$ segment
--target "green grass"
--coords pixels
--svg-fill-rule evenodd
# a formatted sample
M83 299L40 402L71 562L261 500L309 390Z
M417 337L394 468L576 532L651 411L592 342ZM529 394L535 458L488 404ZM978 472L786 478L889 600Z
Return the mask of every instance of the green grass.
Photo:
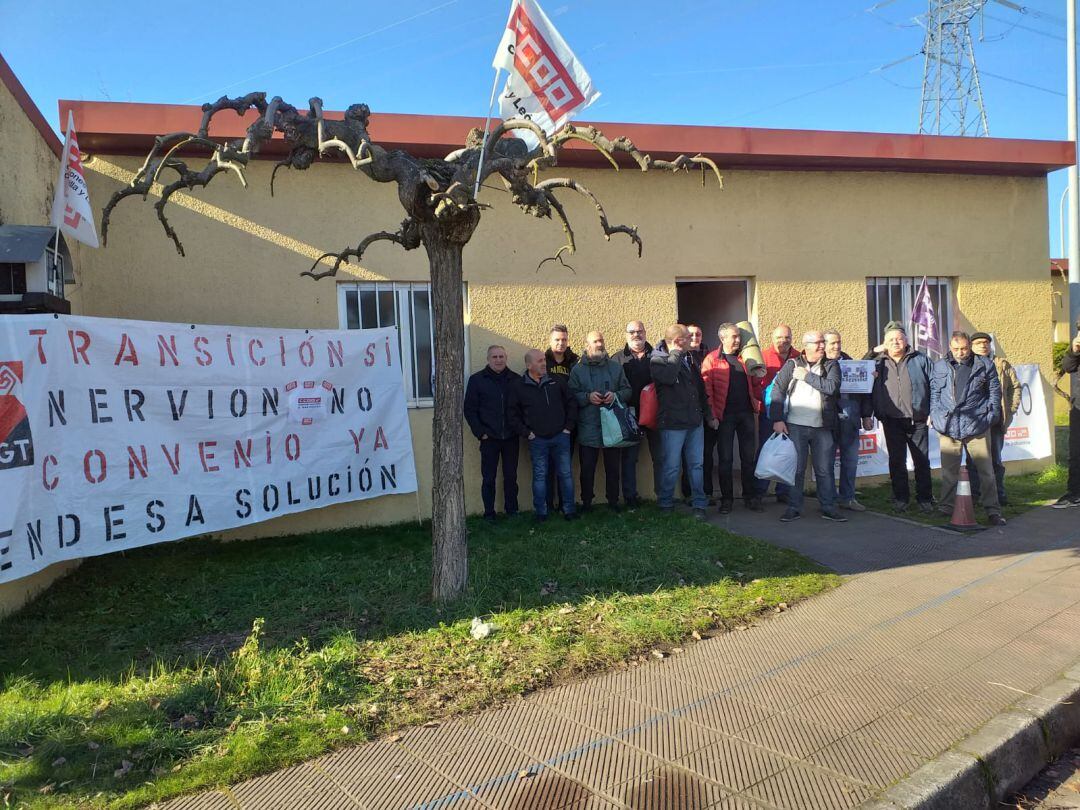
M724 629L838 584L839 579L794 553L646 506L635 513L590 515L574 524L555 519L537 527L525 515L493 526L470 521L470 591L461 602L440 608L428 600L431 552L428 526L406 525L235 543L194 540L90 560L0 627L0 795L15 807L130 807L261 773L410 725L469 711L528 691L628 662ZM488 617L500 630L480 642L468 634L472 616Z
M1037 473L1006 477L1005 486L1009 501L1002 509L1002 514L1008 519L1019 515L1035 507L1052 502L1065 492L1068 475L1067 465L1068 427L1056 426L1056 462ZM896 515L892 507L893 500L890 484L883 484L859 488L859 500L870 510ZM902 514L905 518L929 525L946 526L950 521L950 517L936 510L931 513L923 513L913 504ZM982 509L976 503L976 520L983 520ZM935 478L935 495L940 491L940 481Z

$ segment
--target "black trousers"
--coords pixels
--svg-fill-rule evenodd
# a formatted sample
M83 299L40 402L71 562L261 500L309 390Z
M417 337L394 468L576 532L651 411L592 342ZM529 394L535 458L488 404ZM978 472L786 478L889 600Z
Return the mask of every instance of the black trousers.
M734 457L734 439L738 438L742 492L742 497L747 500L756 496L755 464L757 447L756 434L757 415L751 411L737 413L726 413L715 434L715 441L718 452L719 484L721 501L734 501L733 465ZM706 460L712 455L707 451Z
M703 477L703 490L707 498L712 498L714 493L714 486L715 475L714 458L717 450L718 430L710 429L707 424L704 426L702 471ZM691 494L691 489L686 470L684 465L681 474L681 488L684 498L689 498Z
M914 468L916 487L916 500L921 503L929 503L933 501L933 494L929 455L929 437L928 426L925 422L917 423L910 419L883 418L882 423L889 460L889 469L894 500L906 503L910 500L910 487L906 463L910 451Z
M580 479L581 501L586 506L592 503L594 496L594 479L599 459L602 453L605 469L605 493L608 504L617 505L619 500L619 492L621 461L619 448L600 448L583 445L579 448L580 460Z
M1068 487L1068 493L1074 495L1080 495L1080 408L1071 406L1069 417L1069 432Z
M481 491L485 515L495 515L496 478L498 465L501 459L503 468L504 509L508 515L518 512L518 487L517 478L520 438L515 436L508 439L484 439L480 441L481 466L482 482Z

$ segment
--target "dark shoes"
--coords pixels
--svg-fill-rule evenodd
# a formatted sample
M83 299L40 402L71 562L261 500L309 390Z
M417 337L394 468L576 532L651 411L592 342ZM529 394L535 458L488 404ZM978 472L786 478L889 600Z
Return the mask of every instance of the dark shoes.
M615 514L621 513L622 509L618 503L609 503L608 507L611 512Z
M1080 494L1075 494L1065 493L1051 506L1056 509L1061 509L1080 506Z
M824 519L835 522L846 522L849 520L835 509L826 511L822 511L821 516Z
M789 507L781 517L779 521L787 523L795 521L801 518L801 514L797 511Z
M626 509L630 510L638 508L641 506L641 501L640 497L635 496L625 499L625 505Z
M486 522L490 524L496 524L497 520L496 514L492 513L493 514L484 514L482 519Z
M693 508L693 514L694 518L700 521L707 521L707 516L705 508Z
M724 500L720 502L718 509L718 513L724 515L730 514L733 509L733 502Z
M659 508L661 513L666 514L670 514L674 513L674 506L660 506Z
M761 513L765 511L761 497L753 497L746 501L746 505L749 510L753 512Z
M564 513L564 519L569 522L570 521L578 520L581 516L576 512L572 512L568 513Z
M537 523L543 523L547 521L548 516L545 514L534 514L534 521Z
M908 502L899 500L894 500L892 504L893 511L899 513L903 513L907 511L909 505Z
M918 504L918 508L922 513L929 514L933 513L935 505L933 501L920 501ZM951 515L951 509L950 512Z
M1003 526L1007 525L1006 519L1000 514L995 513L988 516L988 521L991 526Z

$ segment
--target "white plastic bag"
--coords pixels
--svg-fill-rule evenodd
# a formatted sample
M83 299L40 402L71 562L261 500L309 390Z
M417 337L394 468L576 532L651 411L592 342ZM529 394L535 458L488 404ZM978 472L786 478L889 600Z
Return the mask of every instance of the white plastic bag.
M754 475L761 480L771 480L791 486L795 484L795 480L798 462L796 449L794 443L786 434L774 433L764 444L759 455Z

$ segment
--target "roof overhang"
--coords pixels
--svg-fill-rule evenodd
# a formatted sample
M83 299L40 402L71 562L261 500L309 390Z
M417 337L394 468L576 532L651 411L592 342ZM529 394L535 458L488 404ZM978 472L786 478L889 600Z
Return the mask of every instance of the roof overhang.
M594 123L610 137L627 136L643 151L664 160L683 154L705 154L722 166L798 170L863 170L1037 176L1072 165L1076 155L1073 142L967 137L651 124ZM59 104L60 120L65 120L69 108L73 112L81 149L89 153L143 155L151 148L155 137L165 133L197 130L203 114L199 106L61 100ZM406 150L419 157L440 158L461 147L470 128L483 126L483 118L373 113L369 128L371 136L384 148ZM215 118L209 135L218 140L242 138L255 113L241 117L225 110ZM560 165L607 166L604 156L587 145L571 142L560 153ZM278 159L287 152L283 139L277 134L260 156ZM327 118L341 118L344 114L328 112Z
M2 55L0 55L0 81L13 96L28 119L39 133L49 148L59 158L62 151L62 144L45 119Z
M57 238L57 229L51 226L0 225L0 262L11 263L31 263L41 260L47 248L51 246ZM74 279L71 273L71 254L62 233L58 238L60 254L64 260L66 282L73 283Z

